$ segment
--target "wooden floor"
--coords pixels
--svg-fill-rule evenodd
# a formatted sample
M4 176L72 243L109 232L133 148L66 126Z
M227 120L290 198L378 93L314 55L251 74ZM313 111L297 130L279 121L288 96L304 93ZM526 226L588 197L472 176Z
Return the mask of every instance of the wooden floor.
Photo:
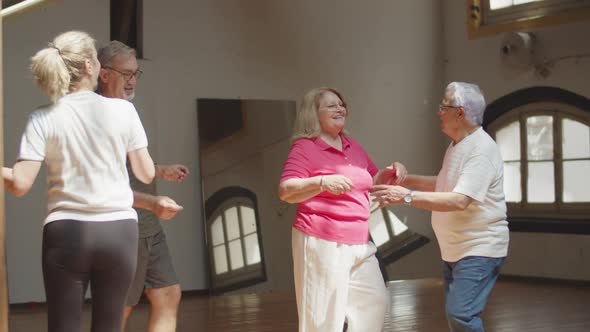
M487 331L516 332L583 332L590 331L590 286L582 284L511 280L501 280L495 287L484 314ZM294 294L285 292L219 296L214 297L190 295L183 297L179 314L178 332L190 332L205 331L216 332L245 331L268 332L290 332L297 331L297 318ZM399 332L448 332L443 312L442 283L436 279L389 282L388 287L392 304L387 316L384 331ZM44 305L19 306L11 308L9 322L10 332L46 332L45 321L46 317ZM146 328L148 305L141 303L131 316L127 332L145 332ZM85 326L89 325L89 308L85 309Z

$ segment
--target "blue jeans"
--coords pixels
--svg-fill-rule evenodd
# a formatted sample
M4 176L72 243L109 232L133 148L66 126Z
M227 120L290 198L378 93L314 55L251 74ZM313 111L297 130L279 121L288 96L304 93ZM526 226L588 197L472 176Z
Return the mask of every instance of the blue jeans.
M445 291L445 309L450 331L455 332L483 332L484 330L482 319L480 317L489 296L499 274L500 269L504 262L506 257L495 258L476 256L469 256L463 258L456 262L443 262L444 287Z

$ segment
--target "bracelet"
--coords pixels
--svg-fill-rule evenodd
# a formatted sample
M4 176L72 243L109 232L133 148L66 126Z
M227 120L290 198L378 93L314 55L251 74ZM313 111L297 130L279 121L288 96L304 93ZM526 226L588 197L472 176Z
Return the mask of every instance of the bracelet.
M319 183L320 188L320 192L323 192L324 191L323 186L323 174L320 178L320 185Z

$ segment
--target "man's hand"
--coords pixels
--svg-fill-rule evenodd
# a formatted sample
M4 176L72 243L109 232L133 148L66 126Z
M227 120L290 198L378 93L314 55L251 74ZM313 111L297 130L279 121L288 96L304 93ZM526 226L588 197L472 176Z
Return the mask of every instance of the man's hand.
M169 197L165 196L156 196L151 207L151 211L155 214L161 219L165 220L169 220L173 218L177 213L183 209L183 207L177 204L174 200Z
M405 195L409 192L409 189L400 186L390 185L373 185L369 191L374 201L378 202L380 207L384 207L390 205L403 204L403 200Z
M173 165L156 165L156 176L162 179L173 182L182 182L187 175L189 175L189 171L187 167L179 164Z

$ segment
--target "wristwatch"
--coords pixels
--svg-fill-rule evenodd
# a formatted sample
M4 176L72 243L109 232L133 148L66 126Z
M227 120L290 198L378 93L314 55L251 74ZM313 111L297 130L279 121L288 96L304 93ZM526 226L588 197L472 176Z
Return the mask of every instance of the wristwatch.
M413 195L412 197L413 192L411 189L403 198L405 206L406 205L411 205L413 200Z

